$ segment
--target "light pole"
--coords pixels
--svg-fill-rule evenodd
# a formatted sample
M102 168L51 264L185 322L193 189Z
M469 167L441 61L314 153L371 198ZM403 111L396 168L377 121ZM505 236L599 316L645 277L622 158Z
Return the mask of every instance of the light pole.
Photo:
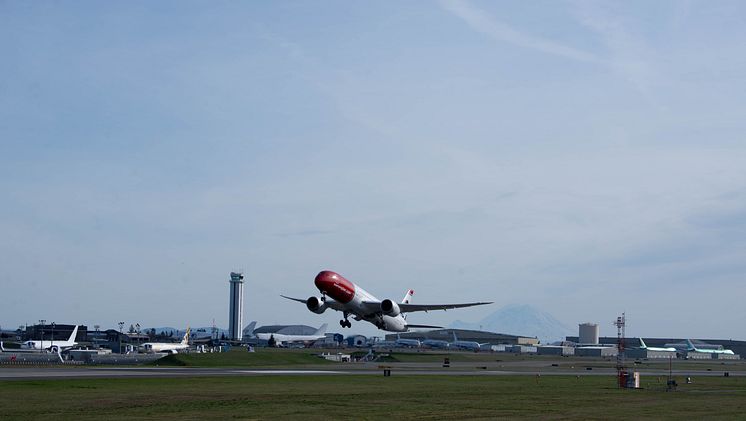
M51 342L50 349L51 351L54 347L53 340L54 342L54 331L56 324L57 323L53 322L51 324L52 329L51 334Z
M119 327L119 333L120 331L119 340L119 349L120 355L122 352L122 343L123 327L125 323L122 321L121 321L118 323Z
M139 349L140 341L140 337L141 327L139 323L136 323L135 328L137 335L137 343Z
M45 319L41 319L39 320L41 327L41 339L40 348L43 349L44 347L43 341L44 325L46 321Z

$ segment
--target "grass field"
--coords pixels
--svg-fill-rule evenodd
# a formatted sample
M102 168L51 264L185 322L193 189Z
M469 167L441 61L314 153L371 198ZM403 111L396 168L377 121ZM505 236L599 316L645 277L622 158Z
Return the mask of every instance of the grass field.
M643 379L644 390L621 390L614 388L614 377L598 376L576 377L549 376L538 378L530 376L435 376L399 375L395 373L390 377L376 376L281 376L144 379L97 379L10 381L0 382L0 419L278 419L292 418L315 419L442 419L470 418L610 419L614 418L721 419L743 418L746 413L746 380L733 377L696 378L693 385L681 385L678 392L668 392L653 378Z
M296 367L326 365L331 363L317 356L320 351L275 349L267 348L259 348L256 352L250 353L242 349L235 349L228 352L218 353L204 353L178 354L170 355L148 364L154 366L210 367L262 367L291 366Z

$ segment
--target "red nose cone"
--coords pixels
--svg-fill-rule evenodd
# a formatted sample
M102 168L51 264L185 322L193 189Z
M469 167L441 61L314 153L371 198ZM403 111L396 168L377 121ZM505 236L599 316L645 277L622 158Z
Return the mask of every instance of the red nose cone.
M321 271L316 277L314 282L319 291L341 303L347 303L351 301L355 294L355 288L354 284L335 272L331 271Z

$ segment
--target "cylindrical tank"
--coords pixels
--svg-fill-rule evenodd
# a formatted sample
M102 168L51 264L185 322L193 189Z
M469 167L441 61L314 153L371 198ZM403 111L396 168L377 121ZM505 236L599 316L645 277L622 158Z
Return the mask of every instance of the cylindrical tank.
M599 328L598 324L592 323L583 323L579 325L579 344L599 344Z

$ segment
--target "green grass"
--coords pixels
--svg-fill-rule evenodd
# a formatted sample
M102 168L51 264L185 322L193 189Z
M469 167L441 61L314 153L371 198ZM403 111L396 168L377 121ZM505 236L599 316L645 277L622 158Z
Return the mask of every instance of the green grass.
M275 349L269 348L257 348L256 352L250 353L243 349L234 349L228 352L218 353L203 353L177 354L166 356L147 365L153 366L209 367L261 367L290 366L297 367L302 366L327 365L331 363L317 356L320 351Z
M95 379L8 381L0 382L0 418L6 419L231 419L283 419L288 418L321 419L459 419L467 418L614 419L652 418L685 419L742 418L746 412L746 379L733 377L696 378L693 385L682 385L678 392L668 392L653 378L643 379L645 390L620 390L614 387L614 378L603 376L573 377L549 376L538 378L531 376L432 376L398 375L395 371L392 376L281 376L144 379Z

